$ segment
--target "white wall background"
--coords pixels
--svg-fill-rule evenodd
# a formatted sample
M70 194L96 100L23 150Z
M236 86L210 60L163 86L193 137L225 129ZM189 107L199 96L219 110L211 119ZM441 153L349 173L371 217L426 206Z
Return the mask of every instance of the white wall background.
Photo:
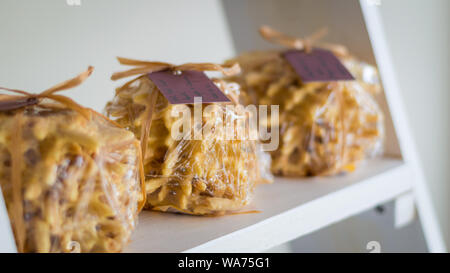
M114 89L119 84L109 80L111 73L125 69L115 61L115 56L172 62L176 63L209 61L218 63L233 54L232 44L219 2L215 0L192 0L188 1L172 0L81 0L81 6L69 6L66 0L1 0L0 8L0 86L39 92L82 71L92 64L96 68L93 74L80 88L66 92L81 104L100 110L113 95Z

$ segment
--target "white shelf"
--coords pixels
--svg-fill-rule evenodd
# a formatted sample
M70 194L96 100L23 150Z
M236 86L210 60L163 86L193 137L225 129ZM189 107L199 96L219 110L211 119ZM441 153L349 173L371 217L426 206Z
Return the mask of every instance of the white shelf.
M258 209L261 213L242 214L217 217L204 217L145 211L141 213L139 223L126 252L254 252L263 251L277 245L309 233L378 205L412 189L410 173L401 159L382 158L369 161L354 173L335 177L302 179L295 179L277 178L274 184L259 186L256 191L254 203L246 209Z

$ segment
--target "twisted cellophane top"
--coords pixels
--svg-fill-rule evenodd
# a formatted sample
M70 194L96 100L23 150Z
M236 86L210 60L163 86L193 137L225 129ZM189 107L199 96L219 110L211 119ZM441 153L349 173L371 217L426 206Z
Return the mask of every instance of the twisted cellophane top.
M302 83L299 77L284 57L280 50L244 53L228 62L238 62L241 66L243 72L239 75L227 78L227 80L238 82L242 88L241 100L246 104L279 105L280 113L279 125L280 131L280 143L279 148L271 153L272 159L271 171L276 175L289 176L331 175L345 171L353 171L359 162L382 152L384 133L383 115L376 102L374 97L380 90L377 71L374 67L359 61L350 55L338 56L342 62L355 77L356 81ZM266 126L271 127L269 118Z
M47 103L42 103L24 109L7 112L0 112L0 181L19 251L30 252L119 252L129 240L130 235L136 224L139 201L143 201L140 183L140 150L139 143L130 132L112 124L99 115L93 115L91 119L87 119L79 113L60 105ZM19 175L14 178L14 171ZM15 155L19 159L14 161Z
M142 138L142 127L148 114L150 96L157 95L156 102L153 108L152 122L147 142L146 153L144 157L144 170L146 175L147 209L163 211L179 212L198 215L219 214L239 210L250 202L253 190L257 183L270 181L272 177L268 171L270 158L256 156L262 153L256 140L240 139L229 140L224 137L224 126L217 126L225 118L237 121L243 121L248 118L245 114L229 109L222 103L203 104L203 108L210 106L212 110L208 114L204 111L200 122L195 125L193 104L171 105L164 97L153 82L146 76L142 76L126 84L117 90L114 100L106 105L107 115L123 126L135 133L138 138ZM209 133L203 133L202 139L191 139L183 138L178 140L171 135L171 129L181 118L172 116L172 112L178 113L184 111L189 111L188 119L192 122L192 129L188 133L192 138L194 129L212 128ZM237 92L236 85L216 82L219 88L231 97L235 97ZM236 128L244 123L236 122Z

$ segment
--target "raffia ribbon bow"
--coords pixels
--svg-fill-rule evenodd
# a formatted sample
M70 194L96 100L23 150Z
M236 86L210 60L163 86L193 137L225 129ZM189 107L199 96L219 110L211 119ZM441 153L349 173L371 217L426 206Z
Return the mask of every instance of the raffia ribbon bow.
M12 95L0 94L0 111L7 111L19 109L28 106L37 105L45 98L53 100L58 102L78 112L85 117L89 119L91 116L91 110L80 105L70 98L66 96L55 94L57 92L73 88L84 82L92 73L94 68L90 65L87 70L73 78L56 85L38 94L31 93L21 90L0 87L0 90L4 90L10 92L18 94L19 95Z
M277 44L290 48L300 50L304 50L309 54L312 50L314 44L317 44L317 41L324 37L328 32L328 28L323 28L304 38L294 37L281 32L274 29L266 25L262 25L259 30L261 36L268 41ZM347 48L341 45L324 43L321 43L319 46L327 49L331 51L335 54L339 56L344 56L348 54Z
M240 67L238 63L230 65L221 65L213 63L187 63L179 65L169 64L171 63L160 62L144 61L118 57L117 58L120 64L125 65L132 66L136 67L125 71L123 71L114 73L111 77L112 80L116 80L134 75L138 75L161 71L168 69L175 71L185 71L189 70L204 71L218 71L222 73L227 76L231 76L236 74L240 72Z

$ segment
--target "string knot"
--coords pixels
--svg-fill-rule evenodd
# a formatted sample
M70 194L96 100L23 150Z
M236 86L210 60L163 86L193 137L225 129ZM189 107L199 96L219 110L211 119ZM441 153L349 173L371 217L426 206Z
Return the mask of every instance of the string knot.
M224 64L206 63L187 63L179 65L169 64L171 63L160 62L144 61L125 58L117 57L118 62L123 65L134 66L134 68L124 71L114 73L111 77L112 80L116 80L135 75L139 75L151 73L165 70L169 69L179 74L182 71L192 70L201 71L218 71L227 76L231 76L240 73L240 67L238 63L228 65Z
M266 40L272 43L281 45L285 47L300 50L304 50L308 53L312 52L314 45L322 38L328 33L328 29L324 27L320 29L312 34L303 38L295 37L286 34L276 30L269 26L263 24L259 30L261 36ZM335 54L339 56L344 56L348 54L348 50L344 46L340 45L332 44L321 43L319 46L331 50Z
M23 108L29 106L36 105L40 103L42 99L47 98L58 102L78 112L90 120L90 109L81 106L70 98L66 96L56 94L57 92L73 88L84 82L92 73L94 68L90 65L87 70L73 78L58 84L38 94L31 93L21 90L0 87L0 90L8 91L17 95L12 95L0 94L0 111L9 111Z

